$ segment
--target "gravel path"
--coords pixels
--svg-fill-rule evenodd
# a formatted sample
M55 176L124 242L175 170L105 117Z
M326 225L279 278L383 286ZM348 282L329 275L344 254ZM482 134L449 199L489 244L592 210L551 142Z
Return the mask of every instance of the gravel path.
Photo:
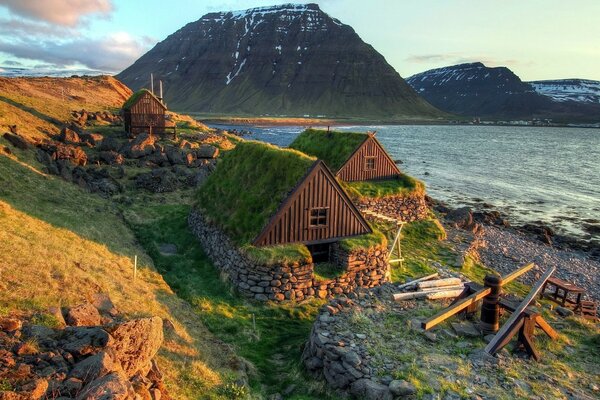
M502 229L493 226L485 225L481 237L483 246L478 249L481 259L485 264L495 269L502 274L508 273L525 264L531 262L536 263L536 273L527 274L524 281L531 284L548 267L554 266L558 269L554 272L556 277L566 280L586 289L587 293L585 297L600 302L600 262L586 257L579 252L560 250L542 243L510 230Z

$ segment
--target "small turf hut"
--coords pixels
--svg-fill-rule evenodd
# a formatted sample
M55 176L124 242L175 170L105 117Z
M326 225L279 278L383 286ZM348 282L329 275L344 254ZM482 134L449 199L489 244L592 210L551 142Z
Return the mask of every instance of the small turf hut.
M347 182L391 179L399 177L402 173L373 134L369 133L339 132L309 129L299 135L289 147L313 156L324 161L339 179Z
M283 149L260 142L242 141L231 151L227 153L199 191L198 206L207 217L216 224L239 246L249 245L258 247L299 243L307 246L314 258L326 253L330 244L344 238L373 233L369 225L347 195L324 162L290 149Z
M165 104L147 89L141 89L133 94L122 106L122 110L123 114L125 131L133 134L142 132L163 133L166 125L166 114L167 108Z

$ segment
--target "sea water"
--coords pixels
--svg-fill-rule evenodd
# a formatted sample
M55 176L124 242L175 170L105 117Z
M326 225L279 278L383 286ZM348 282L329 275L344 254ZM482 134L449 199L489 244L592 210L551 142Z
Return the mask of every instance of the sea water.
M477 208L492 208L506 213L512 223L542 222L551 226L561 233L591 239L591 234L585 230L585 225L598 225L600 221L600 129L461 125L440 126L422 125L406 125L358 126L335 127L336 131L376 131L376 136L394 160L401 160L400 169L426 183L428 194L455 207L465 205ZM224 129L233 128L253 132L246 138L264 141L281 146L288 146L304 128L288 126L262 127L217 126Z

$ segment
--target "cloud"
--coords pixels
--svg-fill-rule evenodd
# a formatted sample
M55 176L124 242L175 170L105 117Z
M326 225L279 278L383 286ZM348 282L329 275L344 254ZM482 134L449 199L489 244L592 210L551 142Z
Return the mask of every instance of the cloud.
M23 66L23 63L13 60L6 60L2 62L4 66Z
M85 17L93 15L107 17L113 12L114 8L111 0L2 0L1 6L5 7L13 14L30 19L43 21L61 26L74 27L78 25Z
M72 28L61 26L53 25L43 22L36 22L13 18L8 19L6 18L0 18L0 35L25 36L54 37L79 36L79 32Z
M125 32L118 32L103 38L93 38L81 37L68 41L40 40L24 37L14 40L8 40L0 39L0 51L18 58L40 61L51 65L56 68L62 68L75 65L82 65L88 68L109 72L117 72L127 67L149 48L151 44L156 41L148 37L135 38Z

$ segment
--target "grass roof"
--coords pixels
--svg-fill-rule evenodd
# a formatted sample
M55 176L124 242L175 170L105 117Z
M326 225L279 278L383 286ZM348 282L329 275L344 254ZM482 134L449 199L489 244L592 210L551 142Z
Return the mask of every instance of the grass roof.
M316 160L295 150L283 149L265 143L253 141L240 141L234 150L227 152L219 162L216 169L197 192L197 205L210 220L219 226L240 246L248 245L255 239L285 199L305 175Z
M145 89L141 89L131 95L127 101L123 104L122 109L129 110L138 100L143 94L147 93L151 95L151 96L155 98L159 101L149 90Z
M425 184L419 180L410 176L401 173L399 176L393 179L372 181L364 181L340 182L345 191L349 194L351 198L357 199L366 198L380 198L388 196L417 194L425 192Z
M353 153L369 136L365 133L345 132L329 131L312 129L308 129L303 132L290 144L290 148L300 151L323 160L334 173L338 171Z

